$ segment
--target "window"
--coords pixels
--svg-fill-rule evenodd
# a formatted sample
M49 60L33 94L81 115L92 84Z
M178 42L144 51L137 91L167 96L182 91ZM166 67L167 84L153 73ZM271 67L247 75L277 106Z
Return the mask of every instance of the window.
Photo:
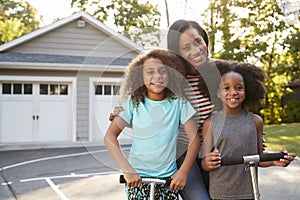
M19 95L32 95L33 93L33 89L32 84L28 83L2 83L2 94Z
M102 89L103 91L102 86L102 85L96 85L95 94L98 95L102 95L103 94Z
M11 94L11 85L13 84L7 83L3 83L2 86L2 94Z
M104 94L107 95L111 95L111 85L104 85Z
M22 94L22 84L18 83L14 83L13 86L13 94Z
M68 95L68 85L66 84L40 84L40 95Z
M68 85L64 84L60 85L60 95L68 95Z
M52 85L54 84L50 84L50 95L58 95L59 93L58 84Z
M104 84L102 85L95 85L95 95L119 95L120 86L116 85L112 85Z
M113 85L113 95L119 95L120 90L120 86L115 85L114 87Z
M48 93L48 85L46 84L40 84L40 95L47 95Z
M24 94L27 95L32 95L32 89L33 91L32 87L32 84L24 84Z

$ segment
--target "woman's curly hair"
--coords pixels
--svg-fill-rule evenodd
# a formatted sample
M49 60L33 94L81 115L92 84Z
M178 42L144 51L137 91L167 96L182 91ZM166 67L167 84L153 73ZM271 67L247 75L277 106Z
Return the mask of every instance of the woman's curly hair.
M220 74L220 78L216 80L216 84L214 85L218 86L220 83L222 75L227 73L230 72L235 72L241 74L243 78L245 86L245 95L246 97L242 105L243 108L250 109L257 107L264 98L266 93L266 89L264 84L266 79L266 75L263 69L259 68L252 64L243 62L237 62L222 60L215 60L213 63L215 64ZM219 109L221 108L222 103L219 98L216 97L218 93L214 93L209 95L213 96L212 100L213 99L218 100L214 102L213 102L218 110Z
M184 97L184 89L187 85L186 81L184 77L184 66L180 59L175 54L170 51L162 49L154 49L141 53L134 59L131 62L126 69L125 76L125 81L121 87L121 100L123 101L130 96L136 108L140 102L144 103L144 97L146 93L147 89L144 83L143 76L143 66L146 59L152 58L156 58L162 61L162 62L167 68L169 78L169 82L167 86L164 91L165 97L169 99L172 99L180 97Z

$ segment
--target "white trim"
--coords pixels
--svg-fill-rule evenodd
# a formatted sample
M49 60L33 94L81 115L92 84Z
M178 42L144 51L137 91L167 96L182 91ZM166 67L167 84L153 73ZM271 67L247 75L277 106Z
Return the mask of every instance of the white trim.
M75 78L77 77L56 77L38 76L6 76L0 75L0 81L4 81L2 80L9 81L18 81L23 80L21 81L26 81L41 82L39 81L48 82L57 82L61 81L72 82L77 79Z
M2 45L0 45L0 52L1 52L14 47L20 44L30 40L48 32L49 32L70 22L74 20L78 19L82 17L84 19L93 26L111 36L114 36L115 39L132 49L137 52L140 52L143 48L139 46L124 36L114 31L93 17L87 14L83 11L81 11L61 20L55 22L47 26L41 28L25 35L18 38Z
M92 79L93 82L104 83L117 83L123 80L123 78L118 78L102 77L96 78L94 77L89 78Z
M88 135L89 141L93 141L93 125L94 125L93 121L93 117L92 113L94 108L93 95L93 86L94 80L97 78L91 78L90 76L89 81L89 120Z
M94 103L93 99L94 95L94 84L95 82L104 83L117 83L121 81L123 79L121 78L113 78L105 77L101 78L103 77L98 78L94 77L90 77L89 80L89 129L88 127L89 133L89 141L93 141L93 127L94 125L93 120L94 122L93 115Z
M71 101L72 103L71 108L71 112L72 110L71 116L72 142L76 142L76 137L77 137L76 133L77 127L77 94L76 90L77 84L77 78L75 77L59 77L39 76L4 76L0 75L0 81L21 81L40 82L68 82L72 84Z
M96 71L103 72L101 71L112 72L124 72L124 71L126 67L125 66L117 65L98 65L78 64L74 64L48 63L32 63L28 62L24 63L10 62L2 62L4 63L0 63L0 68L19 69L33 69L37 70L38 69L47 70L72 71L76 70L85 71Z

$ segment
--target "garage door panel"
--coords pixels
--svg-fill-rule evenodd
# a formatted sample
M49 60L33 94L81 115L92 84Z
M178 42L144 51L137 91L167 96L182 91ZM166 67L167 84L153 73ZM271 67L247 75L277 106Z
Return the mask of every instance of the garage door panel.
M33 111L33 101L17 101L11 100L9 101L3 101L0 105L1 112L0 121L0 142L28 142L33 140L33 126L35 122L33 119L32 111Z
M103 140L103 138L110 124L109 119L108 121L109 115L112 111L113 113L114 107L118 105L119 96L96 96L94 99L94 108L92 112L93 118L93 131L94 129L93 135L93 139L98 140ZM122 141L129 141L131 138L132 130L129 128L125 128L119 138L120 143L122 143Z
M76 97L73 96L73 87L72 83L76 80L65 77L26 77L0 76L0 143L19 142L34 142L69 141L73 141L75 136L73 127L75 114L71 112L74 107L73 103Z
M71 137L69 133L69 129L68 116L69 112L68 105L68 101L57 101L49 99L50 100L46 100L40 101L39 106L39 136L38 141L66 141L71 139Z
M109 125L109 119L108 121L109 114L113 111L114 107L113 105L118 105L108 101L110 100L106 101L104 99L96 101L95 102L94 106L93 115L94 123L93 121L94 127L94 139L99 140L99 139L103 140L103 138Z

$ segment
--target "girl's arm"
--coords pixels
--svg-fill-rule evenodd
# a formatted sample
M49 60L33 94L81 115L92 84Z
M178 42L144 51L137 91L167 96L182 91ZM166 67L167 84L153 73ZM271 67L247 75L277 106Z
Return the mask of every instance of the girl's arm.
M184 160L182 164L178 170L172 177L172 181L170 185L170 189L177 190L182 190L186 184L187 180L187 176L192 166L196 159L200 149L200 139L197 128L196 124L193 118L190 118L183 126L188 137L189 141L189 143L186 155Z
M119 143L117 138L127 124L121 117L117 116L115 116L113 121L111 123L106 133L104 138L104 142L108 150L122 171L123 172L126 183L129 187L139 187L141 184L141 177L136 172L130 164L127 159L124 155L122 151Z
M285 167L287 166L293 161L296 156L294 153L288 153L286 149L285 150L284 148L279 151L287 154L284 157L284 159L276 160L278 161L259 162L259 166L261 167L278 166ZM264 149L263 144L263 119L258 115L254 114L254 118L257 129L258 135L258 150L259 154L262 154Z
M218 150L219 149L214 149L211 153L211 151L213 147L213 142L212 140L213 138L211 126L211 119L209 116L204 122L202 128L202 134L203 138L202 151L203 157L201 161L201 167L206 171L210 171L217 168L221 166L221 155Z

